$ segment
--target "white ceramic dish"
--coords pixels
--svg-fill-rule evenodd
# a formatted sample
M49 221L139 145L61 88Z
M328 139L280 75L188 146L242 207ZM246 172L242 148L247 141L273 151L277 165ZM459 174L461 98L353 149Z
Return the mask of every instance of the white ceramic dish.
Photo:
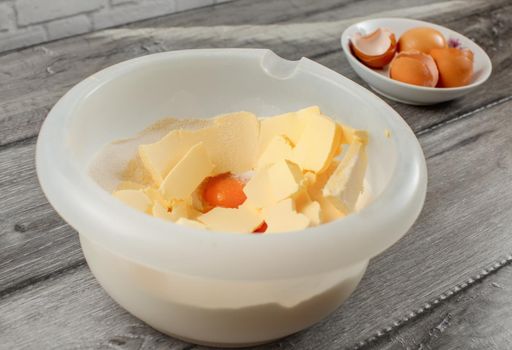
M146 56L121 63L94 74L71 89L52 109L42 127L37 144L36 165L40 183L49 201L64 219L79 232L83 251L91 270L105 290L123 307L158 330L195 343L234 346L262 343L296 332L318 321L335 310L355 289L365 271L369 260L395 242L411 227L423 206L427 180L424 156L414 133L394 110L373 94L348 79L310 60L286 61L268 50L246 49L216 49L169 52ZM294 110L318 103L324 113L357 128L368 129L371 139L368 149L370 162L366 180L371 186L374 198L371 204L358 213L337 221L298 232L261 235L241 235L193 229L163 221L135 211L114 198L89 177L88 167L99 150L111 141L131 136L164 116L191 117L207 117L231 111L248 110L262 116Z
M419 105L425 105L438 103L451 100L462 96L476 89L488 79L492 70L492 64L486 52L470 39L448 28L427 22L416 20L400 18L380 18L367 20L351 25L342 33L341 44L343 51L350 65L359 76L370 85L370 87L380 94L391 99L408 104ZM474 55L474 72L472 82L466 86L454 88L433 88L411 85L389 78L387 66L380 70L370 68L361 63L353 54L349 45L350 39L356 32L370 33L380 27L389 28L393 32L398 40L402 33L412 28L425 26L434 28L441 32L447 39L456 39L460 41L461 45L473 51Z

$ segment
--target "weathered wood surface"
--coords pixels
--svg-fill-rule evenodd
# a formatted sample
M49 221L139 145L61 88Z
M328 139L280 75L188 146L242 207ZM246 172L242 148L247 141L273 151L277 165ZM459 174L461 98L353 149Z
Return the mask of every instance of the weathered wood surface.
M432 107L413 107L391 102L418 133L428 159L430 182L426 206L420 219L411 232L395 246L373 261L363 282L352 298L334 315L311 329L269 346L273 348L342 348L357 344L471 276L512 250L511 232L512 222L512 123L510 117L512 92L510 62L512 4L508 1L442 2L420 6L423 1L400 3L393 1L340 2L336 1L309 2L305 1L240 1L138 23L126 27L59 41L0 56L0 348L163 348L182 349L188 345L163 336L145 326L118 307L101 291L84 264L75 232L60 219L47 203L38 186L33 165L35 137L48 109L70 86L97 70L116 62L143 54L177 48L238 46L271 48L286 58L311 57L359 82L338 50L338 34L352 21L351 17L376 13L429 19L464 33L473 38L485 48L493 60L494 74L483 89L460 100ZM431 316L427 315L377 343L367 345L374 348L419 347L423 339L413 336L445 309L442 304ZM510 314L498 312L499 304L487 303L487 315L501 315L500 321L510 325ZM492 329L498 333L495 348L504 348L512 338L507 332ZM424 344L432 347L454 345L448 339ZM482 320L482 329L490 329L493 319ZM478 322L474 317L458 323ZM468 341L460 347L477 345Z
M105 67L129 58L160 51L204 47L268 47L287 59L297 59L303 56L311 57L351 77L356 77L342 56L338 39L342 30L358 19L353 17L369 14L373 16L405 16L425 19L451 26L455 22L456 28L472 37L487 50L493 60L496 80L492 79L488 84L488 90L494 94L462 99L452 113L444 114L451 109L451 102L440 107L413 110L393 104L407 119L409 114L415 114L412 125L416 130L425 128L447 119L470 111L478 106L506 97L503 87L512 77L510 66L511 59L506 48L510 41L512 25L508 19L512 13L510 1L498 0L491 2L484 0L441 2L425 5L425 1L415 0L402 4L390 0L382 1L349 2L345 5L328 1L317 10L313 10L312 2L298 1L259 2L243 1L211 8L197 10L198 15L177 14L153 21L148 21L125 27L63 40L0 56L0 145L35 136L49 109L66 90L87 76ZM314 2L315 6L324 2ZM329 56L324 62L322 57Z
M512 251L512 242L509 238L512 224L512 120L509 115L512 105L512 101L488 109L470 118L454 122L450 127L441 128L419 137L427 157L430 171L428 196L422 216L411 232L389 250L372 261L367 274L354 296L333 315L315 327L274 344L267 348L309 348L313 344L323 349L350 347L435 298L450 288L479 273L482 268L489 266L499 257ZM161 343L181 349L183 344L159 335L145 327L118 307L101 291L85 266L80 265L0 298L0 315L4 344L30 347L34 343L48 348L71 347L77 344L98 348L114 343L121 346L122 341L128 350L135 344L145 344L150 348ZM505 333L502 341L512 341Z
M404 350L413 348L426 350L441 349L466 350L495 349L510 349L512 334L512 308L510 307L512 287L512 266L508 266L474 286L466 292L458 294L443 303L443 307L436 308L423 317L417 319L398 330L389 334L373 344L361 348L361 349Z

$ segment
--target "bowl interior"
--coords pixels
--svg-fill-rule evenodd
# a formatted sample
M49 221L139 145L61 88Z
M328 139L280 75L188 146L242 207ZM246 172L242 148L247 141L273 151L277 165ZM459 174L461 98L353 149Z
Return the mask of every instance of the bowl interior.
M426 175L425 162L419 143L408 126L391 107L362 87L332 71L308 59L293 62L282 59L269 50L247 49L214 49L170 52L151 55L124 62L94 74L71 89L53 108L46 119L39 135L36 152L36 166L41 186L51 204L68 223L92 241L134 261L166 271L170 270L184 274L226 279L262 279L293 278L331 271L365 261L386 249L408 230L420 212L426 192ZM369 167L366 178L372 192L372 202L355 215L304 230L273 235L235 235L228 233L215 233L172 224L135 211L121 203L100 187L90 176L89 167L96 154L111 141L132 136L152 123L166 116L204 118L232 111L247 110L262 116L295 110L314 104L319 105L324 113L353 127L365 129L370 132ZM314 263L304 256L314 256Z
M440 88L430 88L412 85L393 80L389 78L389 64L382 69L374 69L367 67L358 60L353 54L349 46L350 38L354 36L357 32L368 34L382 27L389 29L395 34L397 41L403 33L408 30L417 27L430 27L435 29L442 33L447 40L453 39L459 41L462 47L469 48L474 54L474 62L473 67L474 71L471 83L466 86L455 88L441 88L444 90L466 89L479 84L486 80L490 74L491 70L491 63L486 53L474 42L461 34L442 26L427 22L416 20L400 18L384 18L380 19L373 19L360 22L349 27L342 35L342 46L347 56L356 61L364 69L385 78L392 83L410 87L414 89L434 89L439 90Z
M368 130L372 136L368 150L370 159L367 179L374 197L382 192L392 175L397 155L394 139L385 137L385 130L393 131L393 126L389 124L385 111L373 105L367 98L351 88L322 78L307 66L316 64L307 60L292 62L281 59L269 51L261 51L258 55L199 53L190 54L160 55L113 67L88 79L104 81L81 101L74 111L69 130L70 157L84 173L96 154L106 144L119 139L130 137L156 121L167 116L182 118L207 118L219 114L244 110L252 112L259 116L265 116L292 111L311 105L318 105L325 114L351 126Z

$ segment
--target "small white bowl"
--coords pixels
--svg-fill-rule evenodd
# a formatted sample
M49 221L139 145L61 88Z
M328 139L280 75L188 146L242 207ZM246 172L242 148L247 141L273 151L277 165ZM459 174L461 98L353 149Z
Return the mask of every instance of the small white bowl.
M83 251L92 272L108 293L127 310L160 331L196 343L215 345L223 347L249 345L270 341L304 329L334 311L354 290L365 272L369 259L382 252L406 233L418 216L424 201L427 182L425 159L418 141L409 127L395 111L375 95L348 79L310 60L286 61L268 50L248 49L214 49L168 52L145 56L117 64L93 75L72 88L51 110L39 134L36 153L37 175L48 200L65 220L79 232ZM341 220L295 232L260 235L247 235L200 230L170 223L135 211L114 198L97 184L88 173L91 161L103 146L115 140L129 137L165 116L188 117L206 117L233 111L246 110L264 116L295 110L315 103L324 113L351 126L368 130L371 140L368 146L369 167L365 179L372 190L373 200L366 208Z
M476 89L488 79L492 70L492 64L486 52L470 39L448 28L427 22L416 20L400 18L380 18L363 21L352 25L343 32L341 38L341 46L348 61L356 73L369 84L372 89L384 96L400 102L415 105L428 105L451 100L462 96ZM357 32L370 33L381 27L387 28L394 32L397 39L407 30L417 27L431 27L442 33L447 40L452 39L458 40L462 46L471 50L474 55L474 72L471 84L465 86L453 88L434 88L418 86L405 83L389 78L388 65L382 69L373 69L366 66L354 56L349 46L350 40Z

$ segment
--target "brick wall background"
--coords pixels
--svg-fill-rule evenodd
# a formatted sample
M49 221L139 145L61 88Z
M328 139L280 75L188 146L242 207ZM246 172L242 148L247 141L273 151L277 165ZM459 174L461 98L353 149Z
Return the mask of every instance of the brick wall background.
M231 0L0 0L0 52L23 47L38 43L74 35L154 17Z

